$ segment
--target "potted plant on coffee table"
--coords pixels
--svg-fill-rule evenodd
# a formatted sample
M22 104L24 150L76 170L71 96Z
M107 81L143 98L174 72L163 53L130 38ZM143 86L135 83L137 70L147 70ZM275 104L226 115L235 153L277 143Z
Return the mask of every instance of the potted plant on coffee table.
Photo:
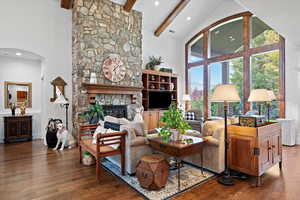
M162 136L164 141L168 141L172 135L175 141L181 141L182 139L182 135L186 133L185 132L186 130L191 129L191 127L185 120L183 115L183 111L177 107L177 104L173 103L172 103L167 111L166 110L160 120L164 125L159 134L161 136Z

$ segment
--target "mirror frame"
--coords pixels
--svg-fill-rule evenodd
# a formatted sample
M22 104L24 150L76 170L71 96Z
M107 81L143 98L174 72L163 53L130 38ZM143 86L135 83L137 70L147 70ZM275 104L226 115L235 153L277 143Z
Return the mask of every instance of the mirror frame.
M28 82L17 82L5 81L4 84L4 98L5 108L7 109L11 108L9 107L8 96L8 86L10 85L14 85L27 86L29 88L28 93L28 104L26 104L26 108L32 108L32 83ZM20 108L20 105L16 105L16 107Z

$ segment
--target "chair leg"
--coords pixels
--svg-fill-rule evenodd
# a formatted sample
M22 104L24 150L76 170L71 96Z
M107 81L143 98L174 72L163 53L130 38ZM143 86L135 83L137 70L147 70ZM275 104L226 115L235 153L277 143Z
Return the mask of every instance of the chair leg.
M125 155L124 150L121 154L121 172L124 177L125 174Z
M82 163L82 149L80 145L79 146L79 155L80 153L79 157L80 159L80 163Z
M100 182L101 168L100 161L101 163L101 158L99 157L97 157L96 162L96 173L97 181Z

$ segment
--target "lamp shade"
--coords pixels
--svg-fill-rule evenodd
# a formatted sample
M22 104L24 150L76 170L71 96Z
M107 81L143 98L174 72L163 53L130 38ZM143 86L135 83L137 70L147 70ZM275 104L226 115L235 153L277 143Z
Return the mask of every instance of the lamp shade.
M276 97L273 91L272 90L268 90L269 98L270 96L271 100L276 100Z
M249 102L263 102L272 101L270 96L269 95L268 91L265 89L254 89L256 90L252 90L248 99Z
M224 84L222 85L218 85L215 89L213 95L211 99L212 102L236 102L240 101L240 96L239 98L238 92L235 85L231 84Z
M191 98L189 94L185 94L184 96L183 94L183 101L191 101Z

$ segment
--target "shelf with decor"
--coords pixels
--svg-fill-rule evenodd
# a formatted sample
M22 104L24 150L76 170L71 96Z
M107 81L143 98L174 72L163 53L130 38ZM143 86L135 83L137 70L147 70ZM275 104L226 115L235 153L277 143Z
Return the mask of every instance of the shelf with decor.
M142 78L143 84L143 89L142 93L143 97L143 101L142 101L145 112L144 113L144 119L146 127L148 130L159 127L158 126L160 118L164 111L168 109L169 105L172 103L178 103L177 79L177 75L172 73L162 72L150 70L143 70L143 74Z

